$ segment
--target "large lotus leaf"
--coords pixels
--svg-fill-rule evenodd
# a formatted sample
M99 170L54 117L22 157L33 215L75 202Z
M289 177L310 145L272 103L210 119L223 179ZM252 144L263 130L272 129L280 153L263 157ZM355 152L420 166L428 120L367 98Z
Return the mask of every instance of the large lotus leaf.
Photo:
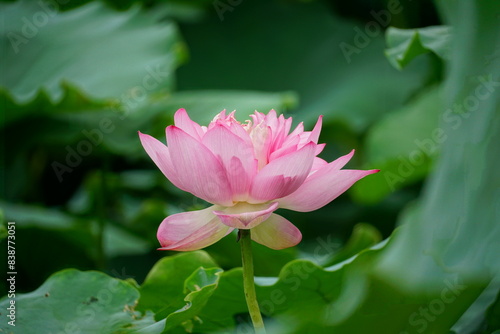
M3 314L11 304L11 300L15 300L15 327L8 324L6 319L12 320L2 314L4 320L0 326L1 332L10 333L36 334L43 333L99 333L104 334L133 333L140 329L155 324L151 312L144 315L134 310L140 293L134 283L112 278L103 273L91 271L85 272L72 269L67 269L54 274L41 286L31 293L17 294L14 299L7 296L0 301ZM162 327L154 331L149 331L148 334L156 334L161 333Z
M157 22L153 15L148 15L136 7L123 12L114 11L100 2L94 2L67 12L58 12L53 4L41 2L21 1L1 4L2 18L0 52L2 56L0 86L5 87L16 102L24 104L44 93L51 102L61 101L65 94L63 83L67 82L77 87L85 95L94 99L113 99L123 105L129 106L134 102L146 100L146 96L154 92L171 88L174 81L173 71L182 56L182 48L176 26L170 22Z

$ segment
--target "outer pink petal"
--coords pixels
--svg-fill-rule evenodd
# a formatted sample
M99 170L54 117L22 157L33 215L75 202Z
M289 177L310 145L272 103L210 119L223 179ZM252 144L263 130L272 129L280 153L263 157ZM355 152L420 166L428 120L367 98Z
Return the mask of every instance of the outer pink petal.
M213 154L219 158L223 165L233 193L233 201L239 201L246 200L252 180L257 171L257 161L254 155L253 146L234 134L225 126L221 124L217 124L204 135L202 142L205 146L210 149Z
M231 188L223 166L219 159L206 147L200 142L182 130L174 126L168 126L166 132L172 164L176 171L178 178L182 184L184 189L194 195L211 203L228 206L233 205Z
M255 203L272 200L286 196L296 190L305 180L312 166L316 144L310 143L301 149L276 159L272 161L259 171L255 177L251 188L249 201Z
M282 249L295 246L301 241L302 237L301 233L298 228L286 219L276 214L272 214L268 219L251 230L251 237L254 241L276 250Z
M350 188L355 182L368 175L378 172L380 170L337 170L332 163L311 174L308 178L295 192L283 198L278 200L281 208L285 208L301 212L306 212L318 209L329 203Z
M197 139L201 139L204 133L200 125L197 123L191 120L185 109L179 109L174 115L174 120L175 126L181 129L190 135Z
M151 136L144 134L139 131L138 133L140 138L141 143L147 153L157 166L170 181L179 188L183 188L177 177L177 174L174 169L171 160L169 151L166 145L165 145L158 140Z
M232 231L233 229L221 223L219 219L212 212L216 206L197 211L187 212L172 215L163 220L157 232L157 237L161 245L160 250L167 250L186 251L197 250L208 246L214 243Z
M223 211L214 211L213 213L219 217L223 224L234 228L243 229L249 229L253 228L257 226L267 219L276 210L278 206L278 202L274 202L270 204L256 205L244 205L244 207L249 207L247 208L256 207L261 210L253 211L248 211L238 212L232 213L236 210L234 208L228 208ZM237 211L241 211L240 209L236 209Z

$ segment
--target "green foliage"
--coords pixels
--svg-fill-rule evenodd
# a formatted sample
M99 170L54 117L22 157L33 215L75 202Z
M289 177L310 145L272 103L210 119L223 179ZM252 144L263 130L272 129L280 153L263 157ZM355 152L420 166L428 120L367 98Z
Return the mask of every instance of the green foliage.
M175 257L165 257L154 266L148 275L141 289L141 293L142 297L138 306L138 310L153 310L157 314L157 318L161 319L184 306L185 285L184 281L196 270L200 267L212 268L217 266L205 252L193 252L179 255Z
M6 20L2 28L4 42L2 46L3 64L11 64L16 66L3 66L0 85L6 87L18 103L25 103L36 97L42 89L52 102L60 101L65 94L61 82L69 82L90 97L103 99L132 97L136 94L149 94L161 89L168 90L174 82L171 73L185 52L180 42L176 26L172 23L157 24L152 17L135 8L123 13L117 13L98 2L90 3L73 12L59 13L52 11L47 12L38 2L21 1L11 4L2 4L2 11L5 17L27 18L23 21ZM73 47L66 47L73 41ZM61 31L70 33L62 35Z
M452 115L460 119L460 123L445 120L440 124L447 136L441 147L442 153L438 159L436 169L430 180L421 202L421 206L411 220L398 243L391 249L386 262L387 269L394 270L402 263L413 263L412 269L404 272L401 282L411 283L431 281L440 275L424 275L430 270L435 273L437 265L445 271L451 270L464 275L471 275L481 279L486 279L498 273L499 264L498 257L486 255L499 253L499 245L495 242L500 236L497 207L492 208L483 200L488 198L497 204L498 198L498 183L483 177L491 174L499 162L498 146L500 120L498 106L500 95L498 84L487 86L483 77L467 80L472 76L479 76L488 73L494 78L499 78L500 68L488 66L481 59L483 55L493 52L500 41L499 36L491 32L491 26L500 24L494 13L499 11L498 3L470 4L482 17L469 18L468 13L470 9L465 5L459 6L450 19L454 24L467 18L467 26L459 25L456 31L468 39L456 44L450 66L453 74L445 83L448 99L444 104L451 106ZM467 99L477 99L481 112L475 112L471 107L465 107L465 113L456 107L464 104ZM466 36L465 32L473 27L477 34ZM425 243L417 237L433 236ZM479 96L478 87L489 94ZM443 4L442 10L449 10L449 4ZM484 43L483 38L492 38L490 43ZM424 252L430 256L418 256ZM473 52L468 51L472 45Z
M375 269L373 265L379 257L383 255L384 248L363 251L349 260L324 269L309 261L297 260L288 263L281 271L278 278L257 279L257 291L262 311L277 320L280 327L287 332L300 333L307 326L312 326L319 333L329 333L335 330L344 331L348 330L367 331L376 326L384 326L386 333L396 333L403 328L413 333L420 326L407 322L423 308L428 308L434 301L443 299L442 289L449 289L447 310L438 321L429 324L432 331L439 332L451 325L465 308L471 303L481 288L474 285L465 285L453 278L445 281L441 289L427 288L424 294L409 294L388 285L374 275ZM125 306L125 311L156 311L157 325L150 328L155 330L164 326L164 333L169 333L179 325L189 332L209 332L234 326L233 316L245 312L246 306L242 289L242 274L240 268L225 272L213 267L214 264L205 252L194 252L165 258L155 265L141 289L141 296L137 307ZM48 293L51 297L54 291L65 291L64 296L88 305L102 297L105 291L127 296L109 283L100 285L91 276L106 277L101 274L65 270L53 276L35 292L19 297L20 304L33 298L37 301ZM54 294L53 304L43 304L45 312L55 312L68 303ZM137 299L137 290L127 282L121 281L122 285L128 286L134 293L128 303ZM151 325L151 320L146 320L137 315L141 322L135 326ZM105 322L95 319L104 326L101 332L108 333ZM88 296L87 284L92 294L97 292L97 297ZM81 315L88 315L83 305ZM62 285L53 287L53 280ZM112 300L123 307L121 300ZM113 306L106 306L109 312L113 311ZM106 278L115 284L120 281ZM83 326L76 317L77 326ZM118 326L117 321L112 318L114 326ZM74 319L62 318L67 322ZM69 312L70 317L76 312ZM84 286L77 282L85 282Z
M100 272L83 272L72 269L67 269L53 275L41 286L36 290L30 293L18 295L15 300L15 307L17 311L15 322L15 330L27 334L45 332L52 332L113 333L132 333L153 323L153 318L151 312L144 316L140 315L134 308L139 297L139 293L134 283L121 280L114 279ZM3 311L10 305L9 299L5 298L0 302ZM8 333L12 327L5 322L2 322L1 329Z

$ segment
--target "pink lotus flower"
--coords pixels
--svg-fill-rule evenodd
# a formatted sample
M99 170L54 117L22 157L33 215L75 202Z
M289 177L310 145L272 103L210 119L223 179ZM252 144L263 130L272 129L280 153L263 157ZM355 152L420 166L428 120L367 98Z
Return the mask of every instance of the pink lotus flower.
M191 120L184 109L179 109L174 116L175 125L166 127L167 146L151 136L139 132L141 142L147 153L167 178L177 187L213 204L206 209L176 214L167 217L160 225L157 236L163 250L189 251L204 248L214 243L235 229L252 229L251 239L272 249L283 249L298 244L302 237L300 232L290 221L272 212L280 208L303 212L312 211L322 207L336 198L360 179L379 170L340 170L354 155L354 150L330 163L317 157L326 144L317 144L323 121L321 115L312 131L304 131L302 122L290 133L292 118L278 117L273 109L267 115L257 112L250 116L253 120L240 123L234 117L234 111L228 115L222 110L206 128Z

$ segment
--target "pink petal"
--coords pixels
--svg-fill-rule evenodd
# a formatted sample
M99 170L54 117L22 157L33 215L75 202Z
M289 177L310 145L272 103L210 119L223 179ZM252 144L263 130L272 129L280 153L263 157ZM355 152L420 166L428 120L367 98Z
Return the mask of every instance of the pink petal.
M316 148L315 153L316 156L320 154L323 150L326 145L325 143L321 144L317 144Z
M300 122L297 126L292 132L293 133L290 133L289 137L297 135L299 135L304 132L304 127L303 122Z
M253 115L252 113L250 116L252 119L254 125L255 125L259 124L265 120L266 116L266 115L257 111L255 111Z
M269 156L269 161L272 161L276 159L291 153L296 151L298 150L297 145L289 145L291 146L283 147L271 153L270 158Z
M322 122L322 116L320 116L313 130L309 132L310 131L304 131L300 133L299 134L300 141L299 142L298 147L301 148L310 142L317 144L321 130ZM317 150L316 155L320 153L323 149L325 145L326 144L319 144L317 148Z
M250 137L254 148L255 156L258 161L258 168L260 169L264 167L268 162L268 155L272 141L273 133L271 128L264 124L259 124L253 127L250 133Z
M183 189L208 202L225 206L233 205L231 188L224 167L217 157L206 147L200 142L182 130L174 126L170 126L166 128L167 138L172 164L177 173L178 178L183 185Z
M255 177L251 188L249 201L255 203L272 200L286 196L296 190L305 180L312 166L316 144L310 143L301 149L276 159L272 161L259 171Z
M197 123L191 120L185 109L179 109L174 115L174 122L175 126L181 129L198 140L202 138L204 133L200 125Z
M288 135L283 143L281 148L287 147L290 146L297 146L300 140L300 134L296 134L294 135Z
M234 134L241 138L242 140L250 146L253 146L252 140L251 140L250 136L243 126L234 122L232 122L229 126L229 130Z
M295 211L304 212L312 211L320 208L329 203L348 189L357 181L370 174L376 173L380 170L340 170L350 159L354 153L354 150L347 155L341 157L313 173L311 173L303 184L293 193L283 198L279 199L280 207L290 209Z
M278 120L276 111L273 109L271 109L265 117L264 119L266 124L272 128L274 130L276 130L278 126Z
M245 141L235 134L230 131L227 127L221 124L217 124L204 135L202 142L205 146L210 149L213 154L219 158L223 165L233 193L233 201L241 201L246 200L251 182L257 171L257 161L254 155L253 146Z
M275 119L277 119L277 114L275 110L273 109L272 109L267 113L266 117L265 115L266 120Z
M213 213L218 216L222 223L233 228L244 229L248 229L253 228L269 218L270 215L279 207L277 202L266 204L254 205L242 202L232 207L227 208L223 211L214 211Z
M310 140L309 142L310 132L303 132L299 134L299 142L298 147L301 148L306 145L306 144L310 142Z
M223 110L218 114L214 117L214 120L225 119L226 117L226 109Z
M182 188L172 164L169 151L166 145L165 145L155 138L146 134L144 134L139 131L138 133L140 138L141 143L147 153L157 166L170 181L177 187Z
M172 215L164 219L159 228L157 233L157 237L161 245L160 250L167 250L186 251L197 250L208 246L214 243L232 231L233 229L221 223L219 219L212 212L218 206L213 206L206 209L195 211L181 213Z
M277 119L274 125L268 123L273 130L273 139L271 147L270 152L272 152L280 148L282 145L285 139L287 134L285 131L285 120L283 115L280 115Z
M269 157L269 161L271 161L290 153L298 150L298 144L300 139L300 135L296 135L292 137L288 136L280 148L271 153Z
M327 165L328 165L328 162L320 158L316 157L315 157L313 161L313 164L311 169L310 174L317 171L318 170L322 168Z
M251 238L256 242L276 250L282 249L295 246L301 241L302 237L301 233L298 228L286 219L281 216L273 213L268 219L251 230Z
M321 130L322 124L322 119L323 117L324 116L320 115L315 126L312 131L311 131L309 136L308 141L311 141L317 144Z

